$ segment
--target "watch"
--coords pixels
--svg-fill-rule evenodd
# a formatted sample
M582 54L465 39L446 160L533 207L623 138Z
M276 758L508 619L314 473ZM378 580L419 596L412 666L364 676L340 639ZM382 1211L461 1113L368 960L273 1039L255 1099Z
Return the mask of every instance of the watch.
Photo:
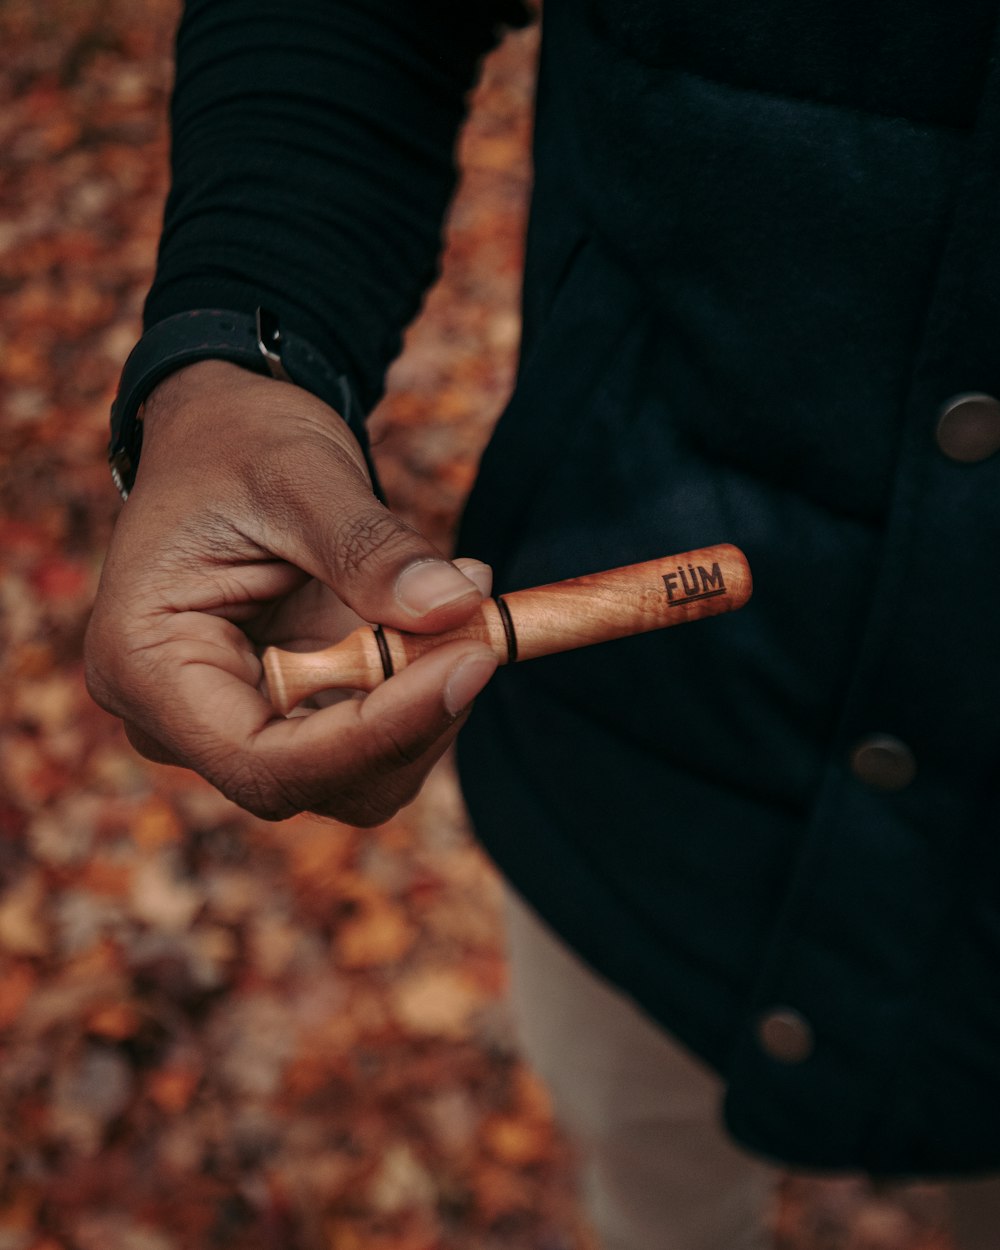
M141 338L126 360L111 411L111 438L108 454L112 477L123 498L127 498L134 483L142 444L141 407L154 387L169 374L189 364L206 359L224 360L299 386L326 402L346 421L369 459L363 416L348 379L336 371L305 339L281 329L276 315L258 307L256 315L215 309L197 310L174 315L154 324Z

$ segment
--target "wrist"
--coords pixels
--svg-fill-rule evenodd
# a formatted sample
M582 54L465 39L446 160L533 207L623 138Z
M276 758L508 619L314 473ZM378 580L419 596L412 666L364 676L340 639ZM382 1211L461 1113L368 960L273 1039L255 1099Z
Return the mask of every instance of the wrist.
M199 310L173 316L151 327L132 351L126 363L112 409L112 432L109 455L114 481L125 498L133 485L142 445L144 404L166 378L201 361L226 361L254 372L296 384L325 402L345 420L368 456L363 419L346 377L338 372L304 339L281 332L275 319L259 309L257 317L223 310Z

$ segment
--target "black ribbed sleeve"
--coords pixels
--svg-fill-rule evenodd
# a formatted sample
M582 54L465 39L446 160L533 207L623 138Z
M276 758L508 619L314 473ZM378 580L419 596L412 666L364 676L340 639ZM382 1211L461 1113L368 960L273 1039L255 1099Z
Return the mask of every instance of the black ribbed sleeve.
M172 104L172 177L156 276L145 307L145 326L182 311L212 306L250 312L262 303L349 374L367 410L380 395L385 371L436 270L443 215L455 182L453 146L480 58L496 41L504 24L520 24L527 15L514 0L187 0L178 34L176 79Z

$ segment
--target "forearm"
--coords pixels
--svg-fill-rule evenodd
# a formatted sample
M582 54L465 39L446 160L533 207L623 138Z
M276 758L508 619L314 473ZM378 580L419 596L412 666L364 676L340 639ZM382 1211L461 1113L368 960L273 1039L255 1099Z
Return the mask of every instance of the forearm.
M262 303L349 374L366 408L373 404L400 339L435 271L442 218L454 181L453 144L479 59L496 38L501 21L515 19L518 7L509 0L290 0L279 9L261 0L188 0L178 37L177 77L173 103L173 187L168 201L157 275L146 306L146 325L191 308L222 307L251 312Z

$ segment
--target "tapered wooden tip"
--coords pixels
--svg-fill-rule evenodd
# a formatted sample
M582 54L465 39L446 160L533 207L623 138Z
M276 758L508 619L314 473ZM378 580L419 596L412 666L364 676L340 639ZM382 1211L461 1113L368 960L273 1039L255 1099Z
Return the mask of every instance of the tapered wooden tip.
M340 642L318 652L302 653L271 647L264 652L262 660L270 700L275 709L285 715L305 699L325 689L352 689L369 692L384 680L385 673L374 631L370 626L361 626Z
M483 602L462 626L438 635L414 634L386 628L377 633L369 627L361 627L341 642L317 653L293 653L272 648L265 651L263 662L272 705L284 715L304 699L324 689L341 688L369 691L428 651L449 642L475 640L490 647L502 665L660 629L735 610L745 605L752 592L752 580L745 554L728 543L676 555L515 592Z

